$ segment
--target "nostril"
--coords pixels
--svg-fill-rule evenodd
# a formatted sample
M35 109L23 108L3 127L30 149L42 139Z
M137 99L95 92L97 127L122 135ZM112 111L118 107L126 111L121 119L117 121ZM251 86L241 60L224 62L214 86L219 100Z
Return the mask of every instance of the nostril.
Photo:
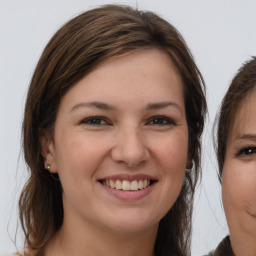
M117 144L113 147L111 151L111 155L113 160L119 163L125 163L129 168L133 168L148 160L149 158L149 153L147 147L141 138L142 137L138 138L138 135L133 135L127 134L128 132L121 137L118 137L118 139Z

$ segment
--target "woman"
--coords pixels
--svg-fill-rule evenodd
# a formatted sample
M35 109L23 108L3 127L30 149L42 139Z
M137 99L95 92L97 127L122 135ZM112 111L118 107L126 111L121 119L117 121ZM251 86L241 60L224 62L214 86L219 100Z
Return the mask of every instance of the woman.
M57 31L46 47L35 70L28 92L23 123L24 153L30 176L22 192L19 203L21 224L25 235L25 255L137 255L190 255L191 218L194 190L200 171L200 142L206 108L203 79L182 37L172 25L151 12L142 12L125 6L107 5L84 13L74 18Z
M213 255L224 255L249 256L256 255L256 188L256 177L255 173L256 169L256 120L255 116L256 100L256 59L252 58L242 66L237 74L234 78L222 102L218 121L217 138L217 154L219 169L219 178L222 183L222 195L225 212L230 233L230 236L226 237L220 244Z

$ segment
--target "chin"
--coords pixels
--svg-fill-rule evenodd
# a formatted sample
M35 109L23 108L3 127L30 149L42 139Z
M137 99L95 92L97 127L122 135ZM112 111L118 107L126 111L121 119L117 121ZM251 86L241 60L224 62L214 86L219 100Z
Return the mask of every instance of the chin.
M121 234L132 234L137 233L144 232L148 230L154 230L158 228L158 225L160 220L153 219L151 215L148 219L148 217L142 214L138 215L121 214L119 215L115 215L114 219L111 222L110 220L105 222L110 229L116 233Z

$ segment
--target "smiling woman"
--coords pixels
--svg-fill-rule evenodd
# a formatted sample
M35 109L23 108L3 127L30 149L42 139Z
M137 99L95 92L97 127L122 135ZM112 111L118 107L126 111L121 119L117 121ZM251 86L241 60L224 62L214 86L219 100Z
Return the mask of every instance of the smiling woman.
M20 217L25 236L25 255L146 255L190 255L191 218L194 190L200 171L200 139L203 128L206 108L203 79L183 39L172 25L151 12L143 12L124 6L109 5L83 13L67 23L56 33L46 47L37 66L28 92L23 123L25 159L29 167L30 177L20 197Z

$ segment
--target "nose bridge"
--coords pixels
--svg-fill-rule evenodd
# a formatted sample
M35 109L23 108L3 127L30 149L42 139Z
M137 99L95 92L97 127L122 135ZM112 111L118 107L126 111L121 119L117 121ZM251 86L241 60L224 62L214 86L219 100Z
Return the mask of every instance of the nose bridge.
M127 125L125 128L119 129L118 133L115 139L115 145L112 151L112 156L115 161L126 163L129 167L134 167L147 160L149 156L148 148L147 147L144 136L139 127L132 125Z

